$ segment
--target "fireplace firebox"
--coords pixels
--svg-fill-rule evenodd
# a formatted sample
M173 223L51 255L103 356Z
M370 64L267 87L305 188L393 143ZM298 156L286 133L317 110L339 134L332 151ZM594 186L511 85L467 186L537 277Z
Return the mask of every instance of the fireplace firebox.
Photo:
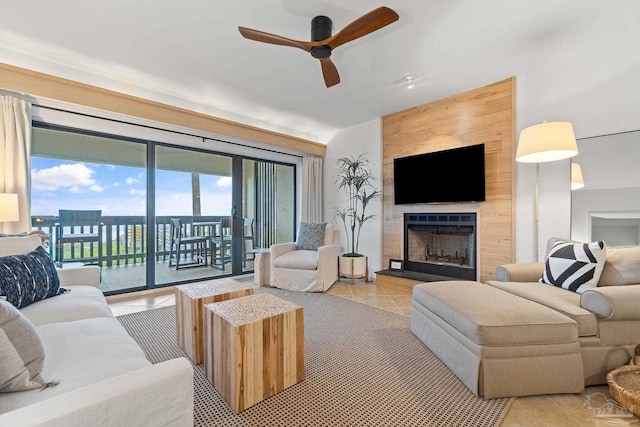
M476 280L477 274L477 264L476 213L404 213L404 266L405 270L467 280Z

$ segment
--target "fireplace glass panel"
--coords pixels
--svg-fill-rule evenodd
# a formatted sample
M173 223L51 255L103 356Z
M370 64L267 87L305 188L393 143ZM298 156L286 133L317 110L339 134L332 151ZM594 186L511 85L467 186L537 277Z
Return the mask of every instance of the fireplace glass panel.
M473 228L469 227L459 230L452 230L451 227L425 227L415 226L408 229L408 261L432 263L441 265L444 264L468 268L473 268L474 261L473 258L475 252L473 234Z
M405 218L405 248L404 252L405 270L447 277L476 280L476 213L468 213L434 214L426 213L412 214L406 213Z

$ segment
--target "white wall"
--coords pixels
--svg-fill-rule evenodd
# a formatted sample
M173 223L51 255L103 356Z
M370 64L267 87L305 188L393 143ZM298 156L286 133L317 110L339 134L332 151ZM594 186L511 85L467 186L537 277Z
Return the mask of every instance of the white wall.
M548 238L570 238L571 215L570 217L571 204L570 173L570 159L540 164L539 195L539 218L537 259L542 262L545 258ZM520 242L516 239L517 247ZM532 258L536 259L535 253Z
M335 209L343 207L345 202L344 195L336 193L334 182L336 160L342 157L351 156L357 156L363 153L367 153L367 157L371 161L372 171L378 187L382 188L382 138L381 119L374 120L341 130L328 143L323 167L324 175L324 218L340 228L341 233L340 242L342 254L346 250L346 236L341 221L333 219ZM375 219L365 224L362 231L359 244L359 251L368 257L370 276L376 271L381 270L382 246L382 204L380 200L369 206L368 213L376 215Z

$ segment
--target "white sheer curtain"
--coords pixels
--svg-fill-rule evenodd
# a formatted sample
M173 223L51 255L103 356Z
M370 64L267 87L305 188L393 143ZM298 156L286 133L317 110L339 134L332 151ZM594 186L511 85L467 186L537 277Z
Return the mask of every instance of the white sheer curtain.
M30 209L31 163L30 159L31 145L31 103L25 100L6 95L0 95L0 105L2 109L0 116L0 166L1 170L0 177L0 192L18 194L20 220L16 222L8 222L0 225L0 231L4 233L17 233L31 230Z
M323 162L322 158L304 156L302 166L302 197L301 222L310 223L319 223L323 222L322 193L322 172Z

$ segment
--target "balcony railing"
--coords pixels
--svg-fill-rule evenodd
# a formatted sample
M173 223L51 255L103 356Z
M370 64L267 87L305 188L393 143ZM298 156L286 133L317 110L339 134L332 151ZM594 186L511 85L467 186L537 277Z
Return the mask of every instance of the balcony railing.
M147 227L145 216L102 216L101 220L102 224L103 247L101 257L101 265L109 267L114 266L142 264L146 262L148 244L146 240ZM171 228L170 219L179 217L186 228L186 233L192 233L193 223L204 222L219 222L221 227L229 227L230 216L157 216L155 223L155 262L168 261L171 247ZM32 229L41 230L49 235L49 249L52 256L56 259L55 255L58 229L57 218L53 216L32 216ZM94 257L97 250L97 245L74 245L65 249L69 256L64 257L70 261L76 258L81 259ZM78 232L77 227L68 227L65 233L73 234Z

